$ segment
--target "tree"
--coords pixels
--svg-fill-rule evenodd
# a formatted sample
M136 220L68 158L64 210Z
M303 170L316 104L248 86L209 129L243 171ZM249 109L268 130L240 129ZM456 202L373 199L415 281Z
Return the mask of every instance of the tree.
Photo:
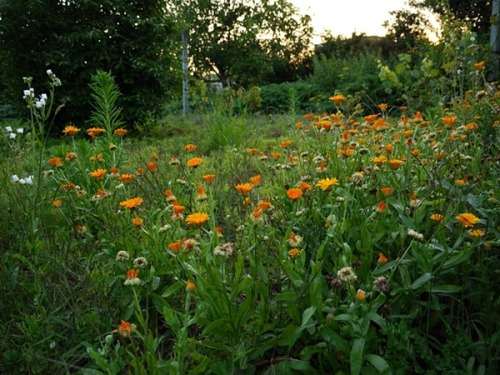
M286 0L174 0L175 12L183 19L190 36L189 51L196 76L205 77L210 74L215 74L224 85L234 82L244 85L256 84L275 79L287 80L293 77L310 48L313 29L310 25L310 16L299 16L297 9Z
M58 91L59 99L65 106L60 120L80 122L88 119L91 109L89 98L91 76L98 70L108 71L113 75L123 95L119 104L123 109L125 121L132 123L143 120L146 113L156 113L177 83L176 56L178 34L171 19L166 12L163 0L0 0L0 74L10 99L19 104L23 88L23 77L32 75L34 84L43 85L46 78L45 71L50 68L61 80L63 84Z
M432 29L431 24L421 9L415 8L403 9L390 12L391 20L385 21L384 26L387 30L387 37L389 38L395 43L397 51L407 51L417 46L422 43L428 43L427 31Z

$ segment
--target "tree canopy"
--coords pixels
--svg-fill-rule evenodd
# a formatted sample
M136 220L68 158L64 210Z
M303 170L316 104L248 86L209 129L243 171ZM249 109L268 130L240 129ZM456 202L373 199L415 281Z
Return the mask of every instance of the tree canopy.
M294 79L301 62L309 52L311 45L312 29L309 16L301 16L293 5L285 0L174 0L175 6L174 10L183 21L189 32L189 51L195 73L198 77L205 77L209 74L215 74L222 83L226 85L232 82L245 85L275 80L281 81Z
M46 79L45 72L50 67L63 83L58 92L58 99L67 107L60 113L66 121L82 121L87 118L91 110L89 100L91 76L98 70L108 71L114 76L123 95L121 103L126 121L133 122L143 119L147 112L155 112L162 104L177 79L175 49L171 47L179 38L173 22L166 12L164 2L159 0L0 0L0 71L2 82L6 85L10 98L14 101L21 97L23 86L22 77L33 76L35 86L44 84Z

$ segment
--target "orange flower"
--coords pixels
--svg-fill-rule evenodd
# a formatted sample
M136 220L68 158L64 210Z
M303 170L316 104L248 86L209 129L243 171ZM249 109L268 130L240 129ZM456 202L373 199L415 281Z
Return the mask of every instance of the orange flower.
M202 176L203 180L207 183L212 183L216 176L215 174L209 174L207 175Z
M63 135L73 136L77 134L80 130L80 129L75 126L71 125L67 125L62 132L65 134Z
M174 252L178 252L181 248L182 243L180 242L182 241L179 241L171 243L168 246L170 250Z
M264 210L267 210L271 208L272 206L272 204L267 200L263 200L265 201L259 201L257 204L258 207Z
M132 209L136 208L142 204L143 203L143 199L139 197L135 197L137 198L132 198L125 201L120 202L120 206L124 207L125 208Z
M187 216L186 221L188 224L195 225L199 226L206 222L209 218L209 215L205 213L201 212L197 212L199 213L194 213Z
M87 131L88 135L93 138L104 133L105 133L106 130L102 128L98 128L94 127L87 129Z
M430 218L431 220L438 223L442 221L444 219L444 215L437 213L435 213L430 216Z
M343 148L342 148L338 150L338 153L342 156L346 158L353 155L355 152L355 150L350 148L345 149Z
M107 172L107 170L105 169L98 169L89 173L90 177L94 178L98 180L102 180Z
M380 213L384 212L385 211L387 206L385 202L384 201L380 201L377 206L376 211Z
M244 184L239 184L235 186L236 190L238 190L241 194L245 195L249 193L254 187L254 185L250 183L242 183Z
M473 65L476 70L480 70L484 69L485 65L485 62L483 61L476 63Z
M149 170L151 172L156 172L157 170L157 166L156 162L152 161L147 164L148 171Z
M391 168L396 169L403 165L404 163L404 161L397 159L392 159L388 161Z
M480 221L480 219L471 213L463 213L455 217L465 228L467 228L471 227L476 224Z
M299 184L300 189L303 191L308 191L312 189L312 186L308 183L304 181L301 181Z
M387 263L388 261L387 257L382 253L379 253L378 263L381 265L383 265Z
M135 217L131 219L132 223L135 227L141 227L144 221L144 219L137 217Z
M250 182L255 186L259 185L261 182L261 176L259 175L255 175L257 176L250 177Z
M119 333L121 336L125 337L129 337L135 329L136 327L135 325L128 322L124 320L121 320L120 324L115 332Z
M141 280L138 278L139 270L133 269L131 269L127 271L127 277L124 283L124 285L139 285L141 284Z
M338 94L329 98L334 104L338 106L339 105L345 100L345 98L342 94Z
M201 158L193 158L187 161L187 166L190 167L196 168L197 167L203 162L203 159Z
M385 188L381 188L380 191L381 191L383 195L388 195L392 194L393 190L393 188L389 187L383 187Z
M290 140L284 140L286 141L281 141L280 143L280 147L285 148L290 146L293 142Z
M222 228L220 227L215 227L215 232L218 237L223 237Z
M206 194L202 185L198 185L197 190L197 200L204 200L208 198L207 194Z
M118 136L125 136L123 135L127 134L128 130L121 128L117 128L119 129L115 129L113 133Z
M441 120L445 126L449 127L453 126L456 122L457 121L457 117L455 116L448 116L441 118Z
M122 174L119 178L120 181L125 182L129 182L131 181L136 177L132 174Z
M470 123L466 125L465 124L465 129L470 132L471 131L478 128L478 127L477 123L473 122Z
M76 185L73 183L69 183L67 184L63 184L61 185L61 189L66 190L72 190L76 188Z
M289 256L293 259L294 258L295 258L300 255L301 251L297 248L293 248L288 251Z
M187 152L193 151L197 149L197 146L194 144L188 144L184 146L184 150L189 151Z
M321 188L323 191L330 190L333 186L338 185L338 179L336 178L330 178L328 179L323 179L317 182L315 186Z
M256 207L252 212L250 215L251 220L254 222L262 222L263 220L262 216L264 212L264 210L260 207Z
M467 181L464 179L456 179L454 182L455 185L459 185L458 186L467 184Z
M48 160L48 164L51 165L58 167L61 167L63 162L62 163L62 158L58 157L55 157Z
M177 216L181 215L184 211L185 210L185 206L184 206L179 203L175 201L172 205L173 209L174 215Z
M387 103L382 103L378 105L378 108L382 111L383 111L387 110L388 106Z
M248 151L251 155L255 155L257 152L257 148L249 148Z
M387 157L386 157L382 155L382 156L374 157L370 160L374 163L377 164L382 164L387 162Z
M53 201L52 204L53 207L58 207L62 205L63 203L63 201L59 199L57 199Z
M73 152L68 152L66 155L65 160L67 161L71 161L76 159L77 157L77 155Z
M277 152L272 152L271 155L272 158L275 159L275 160L280 158L281 156L281 154Z
M358 289L357 293L356 294L358 300L361 301L361 302L366 300L366 292L362 291L364 290Z
M185 282L186 290L188 292L193 292L196 288L196 286L194 282L190 280L189 280Z
M292 201L296 201L297 200L301 197L302 193L302 190L299 188L291 188L287 190L287 195Z
M483 237L485 234L485 232L479 229L474 229L476 230L472 230L468 231L468 234L473 237Z

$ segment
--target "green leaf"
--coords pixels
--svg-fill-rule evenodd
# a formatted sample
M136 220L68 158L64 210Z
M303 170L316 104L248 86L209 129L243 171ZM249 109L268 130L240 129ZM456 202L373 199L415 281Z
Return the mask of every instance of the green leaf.
M378 370L380 374L388 375L392 373L389 366L387 362L381 357L377 355L371 354L366 354L365 359L369 362Z
M327 326L324 326L318 331L321 336L328 344L333 346L345 355L349 352L349 347L346 341L332 328Z
M440 285L438 286L432 286L431 288L431 292L434 293L443 293L447 294L450 293L456 293L461 291L462 289L462 287L455 285Z
M468 260L472 254L472 250L467 250L459 252L456 256L455 256L444 263L443 268L444 269L450 268L455 266Z
M302 327L307 325L313 316L316 311L316 309L313 305L305 310L304 311L302 317L302 321L301 325Z
M410 287L413 290L417 289L432 279L432 274L430 273L425 273L413 282Z
M351 375L356 375L360 374L363 362L363 354L365 343L365 338L359 338L354 340L351 350L350 357Z

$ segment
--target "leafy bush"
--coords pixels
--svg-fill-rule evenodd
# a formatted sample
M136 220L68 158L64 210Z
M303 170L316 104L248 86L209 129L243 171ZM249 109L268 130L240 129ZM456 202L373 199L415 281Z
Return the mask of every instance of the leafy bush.
M316 107L315 98L320 91L317 84L306 81L297 81L278 84L273 84L262 86L261 89L262 102L260 105L261 110L265 113L287 113L291 112L295 113L313 111Z

